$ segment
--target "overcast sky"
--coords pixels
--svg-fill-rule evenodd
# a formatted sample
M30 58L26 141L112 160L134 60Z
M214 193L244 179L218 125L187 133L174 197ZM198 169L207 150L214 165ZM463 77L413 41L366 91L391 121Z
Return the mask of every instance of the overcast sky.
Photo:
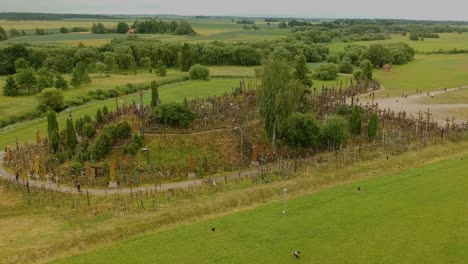
M251 16L266 16L335 18L339 17L364 18L396 18L450 20L468 20L468 0L335 0L233 0L229 1L223 0L135 0L127 1L105 0L0 0L0 12L31 12L54 13L81 13L104 14L167 14L190 15L228 15Z

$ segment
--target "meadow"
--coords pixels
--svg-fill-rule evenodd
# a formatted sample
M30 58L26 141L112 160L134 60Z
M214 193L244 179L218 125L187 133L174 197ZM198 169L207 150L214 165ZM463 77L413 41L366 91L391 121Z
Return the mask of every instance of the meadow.
M426 104L467 104L468 102L468 89L462 89L464 90L455 91L438 95L434 97L430 98L424 98L420 101Z
M343 50L346 46L351 44L367 46L377 43L385 44L390 43L397 43L401 42L406 43L413 47L417 52L431 52L441 50L465 49L466 51L468 48L468 33L459 34L457 33L441 33L439 39L431 38L427 38L422 41L410 41L408 35L404 36L399 34L391 34L390 36L391 38L386 40L370 41L359 41L351 43L338 42L330 43L329 48L331 53L335 53Z
M124 38L128 36L127 34L91 34L91 32L42 35L32 35L36 27L45 29L51 33L58 33L60 27L64 26L68 28L79 26L90 29L94 22L101 22L107 27L111 28L115 27L118 22L123 21L132 24L133 20L124 19L120 20L73 20L51 21L10 21L0 20L0 25L6 30L13 28L20 29L31 35L10 39L1 43L5 44L14 43L29 43L33 45L48 46L57 46L78 45L80 42L88 46L100 46L109 43L112 39L119 38ZM261 30L244 30L243 25L237 24L229 19L220 19L188 18L187 20L198 34L194 36L180 36L168 34L144 34L136 35L142 38L147 39L166 41L202 42L203 41L259 41L275 39L282 37L289 33L289 29L279 29L277 25L273 23L269 26L262 21L256 21Z
M394 66L390 72L379 70L374 70L374 77L380 81L386 89L380 96L399 96L402 94L414 94L417 90L428 91L432 91L445 88L453 88L463 86L468 84L468 54L444 55L421 55L417 54L414 61L404 65L398 66Z
M175 263L463 263L468 257L466 218L466 190L468 186L468 178L459 172L468 170L468 163L462 160L468 158L466 150L437 162L405 169L397 173L392 173L336 187L288 200L286 204L286 217L282 215L283 203L278 201L264 206L152 234L148 234L83 254L66 258L52 263L145 263L152 262ZM302 251L302 256L298 261L291 253L295 250Z

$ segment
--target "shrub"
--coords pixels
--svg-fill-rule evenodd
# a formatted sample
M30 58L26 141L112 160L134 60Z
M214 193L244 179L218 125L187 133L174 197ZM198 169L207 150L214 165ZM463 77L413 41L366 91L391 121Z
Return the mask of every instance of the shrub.
M95 159L99 160L103 158L110 150L112 146L112 137L109 131L105 130L103 130L103 132L99 135L94 144L92 148L92 155L93 155Z
M208 68L204 67L199 64L195 64L197 65L194 65L190 68L189 73L190 78L195 80L196 79L204 80L208 80L209 76L209 72Z
M362 123L362 111L359 107L355 106L352 110L350 118L350 124L349 122L350 128L350 130L351 134L355 135L359 135L361 133Z
M155 112L154 116L157 121L171 126L176 126L182 128L187 128L195 118L194 114L191 109L184 105L179 103L171 103L169 104L165 104L157 106Z
M62 91L55 88L46 88L41 91L41 93L37 96L38 104L38 108L43 111L45 111L49 108L54 110L57 111L62 110L64 107L64 98L63 93Z
M294 146L301 147L307 147L316 146L318 142L319 134L320 130L315 120L312 116L300 113L295 113L290 116L287 122L286 127L284 133L284 137L287 143Z
M340 73L344 73L349 74L353 72L353 66L350 58L348 57L344 57L339 65L339 71Z
M87 138L91 138L94 137L95 133L94 126L92 124L85 121L85 122L82 127L82 135Z
M369 118L367 132L368 136L370 140L375 140L376 136L377 136L378 124L378 117L376 113L372 113Z
M138 152L140 148L144 146L144 142L143 137L138 135L134 135L131 143L127 144L124 149L124 153L127 154L134 155Z
M348 131L348 127L346 121L343 117L339 116L331 116L324 121L321 126L321 143L328 148L332 148L337 149L346 142L349 136Z
M312 75L314 79L323 80L332 80L336 79L339 71L338 72L338 68L336 64L328 63L327 64L323 64L319 66L314 70Z

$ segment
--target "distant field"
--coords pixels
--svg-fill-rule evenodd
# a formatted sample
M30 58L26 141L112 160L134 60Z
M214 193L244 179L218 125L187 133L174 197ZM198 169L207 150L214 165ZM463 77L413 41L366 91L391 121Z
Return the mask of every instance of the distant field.
M181 101L185 98L192 99L199 97L203 97L221 95L232 90L238 83L238 79L233 78L221 79L214 78L208 81L189 81L161 86L159 91L162 102L164 103L176 101ZM34 140L34 131L39 130L44 135L46 128L46 121L43 117L32 121L22 122L8 127L0 131L0 146L4 146L8 144L14 144L16 136L21 143ZM94 118L97 109L102 108L105 104L111 111L116 110L115 99L93 102L70 110L74 118L78 118L87 114ZM60 129L64 128L67 115L66 111L58 114L58 120ZM138 93L127 95L126 100L128 104L133 100L138 101ZM149 91L144 91L144 99L145 103L149 103L151 95Z
M426 38L424 41L410 41L408 36L404 36L397 34L392 34L391 39L387 40L373 41L360 41L351 43L354 44L368 46L375 43L396 43L401 42L406 43L413 47L416 51L421 52L427 52L436 51L440 49L447 50L451 50L455 48L460 49L468 49L468 33L459 34L453 33L441 33L439 39ZM336 42L329 45L330 52L335 53L341 51L348 45L350 45L350 43Z
M421 167L412 168L399 173L387 175L337 187L289 200L286 207L287 215L282 216L283 202L278 202L252 210L241 212L154 234L150 234L80 255L67 258L53 263L264 263L440 263L465 263L468 258L468 229L466 223L468 177L460 172L468 170L468 163L459 158L446 160ZM302 251L302 256L298 261L291 253L295 250ZM216 228L215 232L210 231L212 227ZM359 185L362 191L356 191ZM464 159L468 158L465 152Z
M374 76L384 85L386 90L382 95L398 96L404 93L413 94L417 89L425 91L431 91L435 89L451 88L468 85L468 54L459 54L455 55L416 55L415 60L405 65L399 66L395 66L391 72L385 72L378 70L374 71Z
M244 30L242 25L234 23L230 20L226 19L188 19L194 29L198 34L195 36L180 36L168 34L146 34L136 35L142 38L152 39L166 41L180 41L189 42L212 41L259 41L275 39L284 36L289 33L289 29L278 29L277 25L273 22L269 27L262 21L256 21L261 29L259 30ZM80 42L86 45L93 46L105 45L115 38L123 38L128 36L125 34L93 34L89 33L75 33L61 34L41 35L43 36L31 35L7 40L2 42L3 44L14 43L30 43L34 45L47 46L59 46L76 45ZM50 32L55 33L59 32L59 28L63 26L70 28L76 26L81 26L90 29L94 22L102 22L105 26L110 28L115 27L120 20L115 20L111 21L107 20L103 21L99 20L74 20L52 21L10 21L0 20L0 25L8 31L10 28L23 29L29 34L33 34L36 27L46 29ZM130 24L134 21L124 21Z

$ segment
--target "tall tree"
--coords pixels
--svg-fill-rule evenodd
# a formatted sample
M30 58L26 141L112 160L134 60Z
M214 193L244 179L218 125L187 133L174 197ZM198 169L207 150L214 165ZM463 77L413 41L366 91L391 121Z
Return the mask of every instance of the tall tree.
M373 66L371 62L372 61L367 60L363 60L361 63L362 72L362 76L364 79L369 81L372 80L373 76Z
M0 41L5 40L8 38L6 33L3 27L0 26Z
M284 59L277 57L272 57L264 63L263 67L262 82L257 93L257 99L259 107L260 118L266 134L272 141L273 150L276 146L276 139L284 126L286 121L291 114L296 111L300 99L303 92L302 86L298 81L294 79L291 73L290 66Z
M376 136L377 138L378 122L378 117L376 113L372 113L369 118L368 123L367 133L370 140L375 140Z
M193 64L191 49L190 45L186 43L184 43L184 44L179 55L179 62L181 70L187 72L185 71L189 71L190 68Z
M310 71L307 65L306 57L301 53L296 56L295 59L294 74L294 78L298 80L304 85L308 86L308 87L312 86L312 82L308 76L308 74Z
M71 84L72 86L77 87L83 84L85 85L89 85L92 82L85 65L81 62L78 62L76 66L73 71L72 75Z
M41 68L37 73L39 77L37 81L37 85L36 86L38 91L42 91L42 89L46 88L50 88L55 86L54 80L54 76L50 73L50 71L44 68Z
M56 116L56 112L54 110L50 109L47 113L48 132L48 136L51 147L54 152L54 153L58 151L59 143L59 131L58 124Z
M16 81L18 85L19 90L29 93L34 90L36 83L36 77L34 76L34 72L30 69L25 69L18 72L15 77L16 77Z
M70 114L67 120L66 135L66 145L70 150L74 151L78 143L77 136L73 125L73 121L71 115L72 114Z
M360 108L356 106L355 106L352 111L350 116L350 120L349 124L350 126L350 130L351 134L355 135L359 135L361 133L362 123L362 112Z
M158 106L160 101L159 97L159 93L158 90L159 86L156 81L152 81L151 84L151 101L150 105L153 107L157 107Z
M57 75L55 83L55 87L59 89L66 90L64 89L68 89L68 84L64 77L61 75Z
M9 75L6 80L5 86L3 88L3 95L8 96L16 96L19 94L18 87L14 78L10 75Z
M117 26L117 33L127 33L130 28L128 24L124 22L119 22Z

